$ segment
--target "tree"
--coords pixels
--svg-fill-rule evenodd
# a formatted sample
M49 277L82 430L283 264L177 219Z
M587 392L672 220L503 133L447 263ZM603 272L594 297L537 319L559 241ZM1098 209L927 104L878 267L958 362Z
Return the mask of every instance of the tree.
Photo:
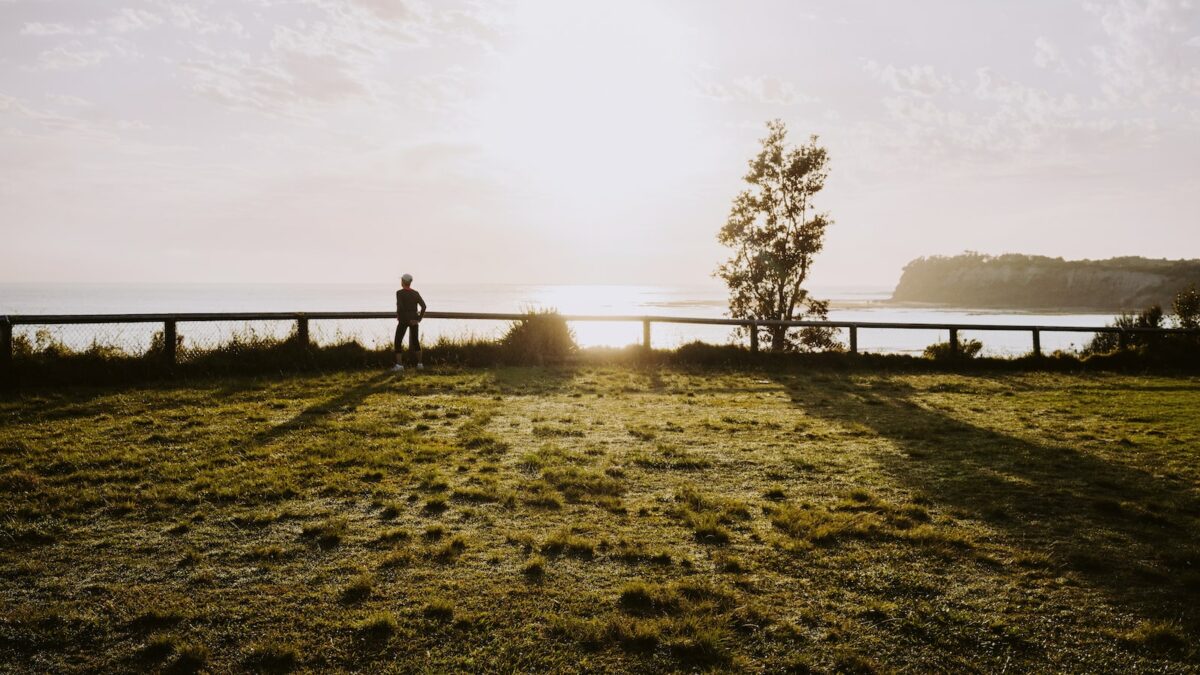
M1178 326L1182 328L1200 328L1200 293L1194 284L1176 294L1173 304L1173 308Z
M811 199L823 188L828 172L828 157L825 149L817 145L817 136L811 136L807 145L789 148L785 143L787 131L782 120L767 122L768 135L761 140L762 150L749 163L749 171L743 178L750 186L735 197L727 221L718 234L718 242L733 249L733 255L717 269L716 275L727 283L730 290L730 316L739 319L777 320L826 320L828 315L828 302L814 299L804 287L815 255L822 249L825 229L832 223L827 214L815 212ZM769 339L772 351L807 350L838 347L833 329L759 326L759 336Z

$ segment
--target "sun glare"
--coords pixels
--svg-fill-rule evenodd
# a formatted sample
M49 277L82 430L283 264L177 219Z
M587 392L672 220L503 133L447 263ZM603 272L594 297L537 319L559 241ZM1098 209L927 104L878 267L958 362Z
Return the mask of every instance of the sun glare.
M496 60L496 72L488 78L490 91L478 113L482 129L482 140L501 169L540 200L542 213L573 212L573 222L588 226L588 219L608 221L598 202L640 200L656 192L655 180L668 167L688 167L697 118L689 108L690 83L684 61L687 49L686 33L672 18L660 10L633 3L608 3L591 6L587 13L561 3L531 2L523 4L511 53Z

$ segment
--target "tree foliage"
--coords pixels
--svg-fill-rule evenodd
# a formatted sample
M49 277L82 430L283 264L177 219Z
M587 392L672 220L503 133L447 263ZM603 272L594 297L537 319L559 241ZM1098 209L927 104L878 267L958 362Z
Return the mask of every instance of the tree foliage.
M717 269L716 275L725 281L730 290L730 314L733 318L767 320L825 320L828 315L828 302L813 298L804 286L815 256L822 249L825 230L832 222L827 214L816 212L812 199L823 187L828 174L828 155L814 134L804 146L790 147L786 144L787 129L782 121L775 120L767 123L768 133L761 141L762 149L749 163L749 170L743 178L749 186L735 197L727 221L718 234L718 241L733 250L731 257ZM772 350L809 350L838 347L832 329L759 326L760 338L768 339Z
M1124 313L1116 317L1110 326L1126 329L1157 328L1172 328L1193 329L1200 328L1200 292L1194 285L1177 292L1172 304L1174 316L1167 316L1161 306L1155 304L1137 313ZM1122 348L1131 349L1149 348L1161 351L1165 349L1195 352L1200 345L1200 335L1190 334L1164 336L1158 334L1130 332L1122 338L1116 333L1098 333L1082 350L1084 354L1106 354L1116 352Z
M1174 299L1173 308L1179 327L1192 329L1200 327L1200 293L1194 284L1186 289L1179 292Z

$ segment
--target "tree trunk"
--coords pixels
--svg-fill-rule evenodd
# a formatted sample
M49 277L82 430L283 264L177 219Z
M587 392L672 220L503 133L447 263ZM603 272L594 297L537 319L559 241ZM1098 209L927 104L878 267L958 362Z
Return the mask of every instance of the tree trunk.
M775 352L781 352L785 350L787 345L786 340L786 334L787 328L783 326L771 326L770 330L771 342L771 350Z

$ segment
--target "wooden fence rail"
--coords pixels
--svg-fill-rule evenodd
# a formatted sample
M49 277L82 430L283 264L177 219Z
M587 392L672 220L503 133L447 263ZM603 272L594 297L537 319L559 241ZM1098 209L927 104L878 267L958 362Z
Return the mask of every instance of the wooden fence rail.
M1041 354L1040 333L1048 332L1117 333L1122 344L1131 333L1173 334L1200 334L1200 329L1166 328L1125 328L1110 326L1081 326L1006 324L926 323L851 321L792 321L636 315L561 315L567 321L641 322L643 326L643 346L649 350L651 343L651 324L656 323L739 326L749 328L751 350L757 352L759 344L757 327L776 326L848 329L850 352L858 352L858 330L863 329L917 330L948 330L951 352L959 350L959 331L1003 331L1031 333L1033 353ZM395 312L233 312L229 313L177 313L62 315L18 315L0 316L0 373L10 371L13 359L13 328L22 325L58 325L159 323L163 325L164 357L170 364L175 362L177 324L184 322L242 321L295 321L297 338L306 342L309 338L309 320L344 320L395 319ZM424 318L493 321L515 321L530 318L527 313L427 312Z

